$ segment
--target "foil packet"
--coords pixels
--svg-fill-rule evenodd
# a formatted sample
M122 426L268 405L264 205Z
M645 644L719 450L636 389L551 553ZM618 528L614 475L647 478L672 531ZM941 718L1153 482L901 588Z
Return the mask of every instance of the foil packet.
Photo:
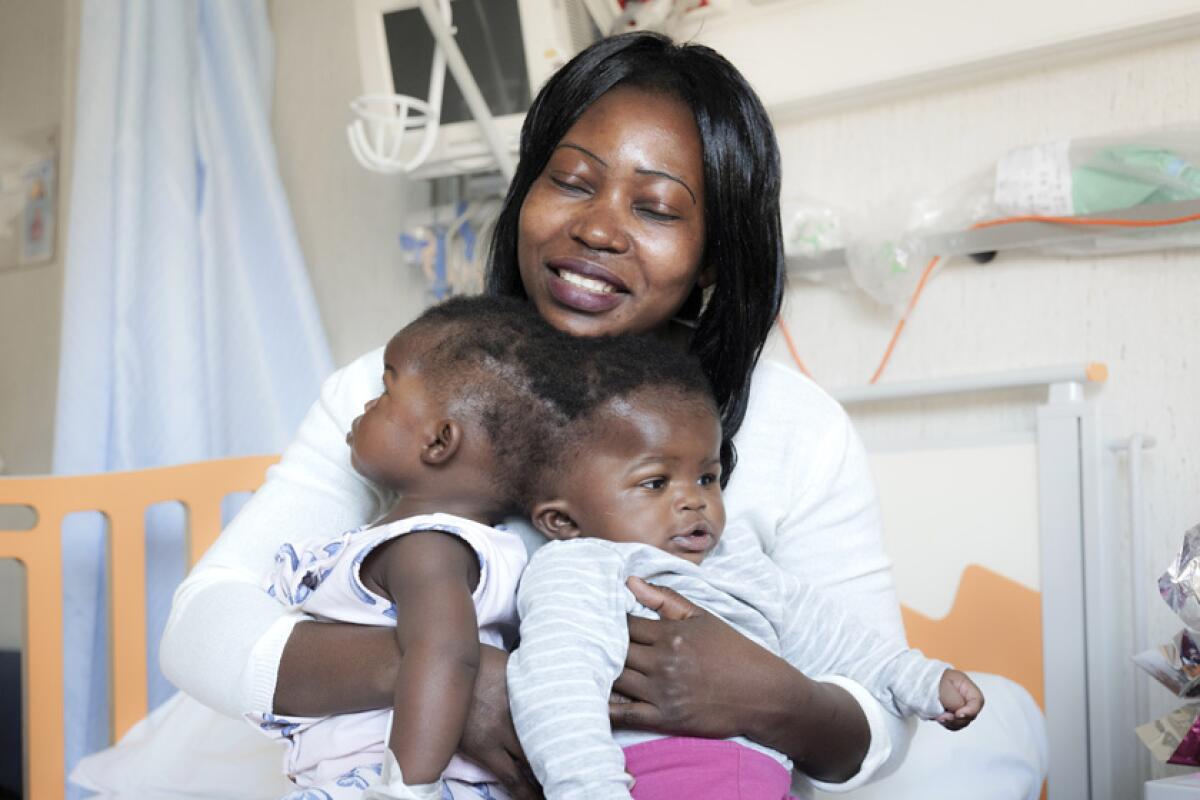
M1186 766L1200 766L1200 703L1190 703L1159 719L1136 728L1137 735L1149 750L1154 758L1161 762Z
M1177 614L1187 627L1200 632L1200 525L1196 525L1185 532L1180 550L1173 561L1159 579L1158 583L1160 595L1170 608Z
M1135 655L1133 659L1137 666L1150 675L1171 692L1180 697L1194 697L1200 694L1200 646L1196 643L1200 635L1185 629L1181 629L1171 640L1159 646Z

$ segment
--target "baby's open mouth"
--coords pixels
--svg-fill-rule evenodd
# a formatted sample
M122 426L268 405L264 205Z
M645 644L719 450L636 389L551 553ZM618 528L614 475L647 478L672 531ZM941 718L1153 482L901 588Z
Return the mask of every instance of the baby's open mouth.
M677 535L671 538L671 542L681 549L690 552L703 552L708 550L712 546L713 540L712 534L703 527L699 527L686 533Z

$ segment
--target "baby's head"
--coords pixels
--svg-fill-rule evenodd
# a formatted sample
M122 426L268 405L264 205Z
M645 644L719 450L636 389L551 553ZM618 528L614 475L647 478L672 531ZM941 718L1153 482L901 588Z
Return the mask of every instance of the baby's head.
M575 340L551 359L575 365L569 376L547 364L534 371L534 393L554 406L550 453L531 485L530 516L537 530L553 540L583 537L648 544L698 564L716 544L724 529L721 460L722 432L717 408L707 380L698 363L666 343L642 337Z
M563 336L549 327L529 303L506 297L455 298L429 309L393 337L384 352L383 392L367 404L347 435L353 468L373 482L405 494L417 493L432 500L471 500L493 516L515 513L528 505L522 493L528 453L543 438L538 398L530 391L530 380L517 353L522 349L546 350L549 344L533 344L542 337L557 339Z

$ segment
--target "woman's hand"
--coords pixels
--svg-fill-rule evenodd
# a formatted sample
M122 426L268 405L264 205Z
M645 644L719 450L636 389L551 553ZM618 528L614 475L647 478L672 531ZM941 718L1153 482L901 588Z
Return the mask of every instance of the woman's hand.
M743 675L761 673L775 666L768 662L780 660L715 617L671 590L654 586L634 577L627 584L639 602L660 614L661 621L628 616L630 642L626 665L612 688L623 697L610 704L610 718L615 727L636 728L710 738L727 738L744 733L743 719L750 690Z
M479 668L475 684L473 698L460 744L459 751L494 774L514 800L536 800L542 797L541 790L528 765L513 726L508 700L506 669L508 654L496 648L481 645Z
M400 657L394 629L341 623L301 622L294 627L281 658L273 707L277 714L296 716L319 716L385 708L392 706ZM515 734L508 704L506 674L507 652L481 644L479 665L470 708L458 751L495 774L515 800L535 800L542 796ZM351 651L356 658L344 658Z
M630 646L625 668L613 686L622 697L610 702L610 717L614 726L712 738L740 735L787 754L803 772L822 781L844 781L856 774L870 744L870 731L864 714L852 696L837 686L812 681L784 661L670 589L655 586L633 577L627 584L639 602L660 614L660 621L629 617Z

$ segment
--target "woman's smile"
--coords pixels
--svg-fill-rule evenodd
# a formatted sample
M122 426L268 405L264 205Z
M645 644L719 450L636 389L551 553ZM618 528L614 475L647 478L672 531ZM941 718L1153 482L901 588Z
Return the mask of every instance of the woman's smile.
M692 112L687 105L669 96L631 87L619 87L608 92L589 108L570 129L529 191L521 210L518 258L525 291L551 325L579 336L661 331L700 283L705 230L702 145Z
M560 258L551 260L545 267L552 273L548 286L550 292L556 300L565 306L584 312L600 312L612 310L624 299L621 295L630 293L627 286L612 272L595 263L580 258Z

